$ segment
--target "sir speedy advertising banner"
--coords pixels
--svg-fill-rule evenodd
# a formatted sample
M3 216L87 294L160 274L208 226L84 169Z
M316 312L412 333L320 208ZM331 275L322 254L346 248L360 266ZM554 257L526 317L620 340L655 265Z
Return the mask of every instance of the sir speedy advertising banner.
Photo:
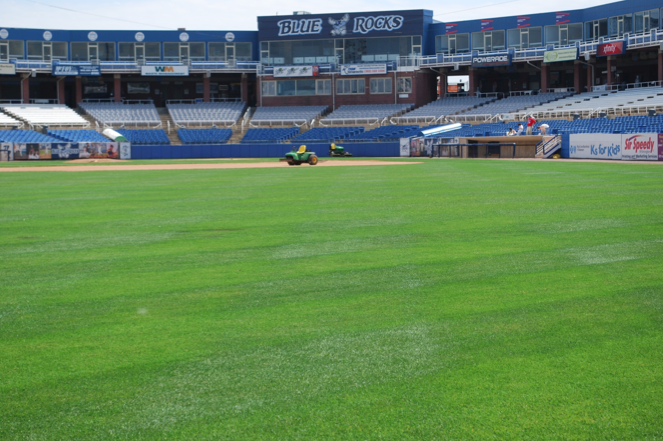
M617 160L622 159L622 134L571 134L570 139L569 154L570 158L581 159L610 159Z
M644 134L626 134L622 135L622 146L623 150L622 155L622 160L633 160L656 161L659 159L659 154L660 146L659 141L660 137L658 133L646 133Z

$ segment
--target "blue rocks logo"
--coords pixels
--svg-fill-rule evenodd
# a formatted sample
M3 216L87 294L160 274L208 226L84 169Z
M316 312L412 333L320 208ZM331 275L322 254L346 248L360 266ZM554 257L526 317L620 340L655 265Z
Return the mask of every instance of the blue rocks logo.
M354 25L353 32L356 33L366 34L372 31L392 31L401 28L404 22L404 17L398 15L384 16L354 17Z
M296 20L288 19L277 22L279 29L278 36L292 36L312 34L320 34L322 30L322 19L316 18L318 19L304 19Z
M346 35L347 31L346 30L346 25L350 18L349 14L345 14L341 19L336 19L329 17L328 20L329 24L332 25L332 29L330 33L331 36L341 36Z

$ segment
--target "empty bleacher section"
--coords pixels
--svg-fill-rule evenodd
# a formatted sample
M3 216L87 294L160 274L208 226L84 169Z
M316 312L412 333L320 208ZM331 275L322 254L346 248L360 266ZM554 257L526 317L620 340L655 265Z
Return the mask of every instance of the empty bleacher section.
M284 143L300 133L299 128L273 128L269 129L265 128L259 128L257 129L248 129L241 141L241 143Z
M87 102L83 101L79 105L82 109L100 123L107 126L116 127L123 125L136 125L158 126L162 123L156 108L153 103L140 103L134 104L107 102Z
M340 107L320 121L322 125L340 124L355 124L363 122L371 124L377 124L387 118L399 116L411 108L412 104L380 104L376 105L346 105Z
M261 125L288 125L297 124L302 125L311 121L323 115L328 110L328 106L279 106L275 107L261 107L257 108L251 120L250 125L254 126Z
M598 116L602 111L607 114L624 115L635 113L645 113L650 109L663 109L663 88L658 87L643 87L624 90L587 92L569 97L550 103L540 105L530 108L527 112L539 117L547 118L568 117L576 113L583 116Z
M129 142L136 145L170 145L170 141L165 131L161 129L119 129L117 132L126 137Z
M72 109L64 105L54 104L2 104L0 108L11 117L27 122L31 126L71 126L88 127L89 123Z
M393 118L394 121L402 123L433 122L447 116L454 115L472 108L486 104L495 100L495 97L475 97L465 96L463 97L447 97L439 99L419 108L407 113L400 117Z
M488 116L487 119L494 115L511 114L536 106L566 97L571 93L566 92L564 93L543 93L535 95L529 95L511 96L465 111L455 119L462 121L466 119L470 115L483 115Z
M421 129L418 125L408 125L404 126L391 125L376 128L375 129L359 133L346 139L356 141L368 141L372 142L377 141L391 141L416 135Z
M298 136L292 139L291 142L330 142L336 140L348 139L365 131L364 127L319 127L317 128L313 128Z
M4 130L0 132L0 142L25 143L56 143L62 141L35 131L27 130Z
M110 140L94 130L49 130L48 135L58 140L62 141L75 143L76 142L109 142Z
M4 113L0 113L0 126L9 127L22 127L24 123L23 122Z
M221 144L226 143L232 136L232 129L187 129L181 128L176 131L183 144Z
M207 103L168 103L166 106L171 117L175 123L181 126L218 124L230 126L236 124L246 108L246 103L242 102L211 102Z

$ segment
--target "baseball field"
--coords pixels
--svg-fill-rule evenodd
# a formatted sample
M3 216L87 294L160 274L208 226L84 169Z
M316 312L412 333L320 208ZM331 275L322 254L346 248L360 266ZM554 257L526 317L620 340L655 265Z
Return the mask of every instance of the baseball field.
M0 172L0 440L232 440L663 439L663 166L658 164L424 159L417 164L213 169L123 170Z

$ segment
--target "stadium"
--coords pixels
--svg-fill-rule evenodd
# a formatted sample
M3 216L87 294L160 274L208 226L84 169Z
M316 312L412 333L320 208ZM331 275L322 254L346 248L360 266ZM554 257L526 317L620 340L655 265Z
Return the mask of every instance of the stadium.
M428 9L330 13L305 12L257 17L257 30L81 30L18 28L0 21L0 393L0 439L663 439L663 221L663 2L629 0L576 10L533 13L442 22Z

